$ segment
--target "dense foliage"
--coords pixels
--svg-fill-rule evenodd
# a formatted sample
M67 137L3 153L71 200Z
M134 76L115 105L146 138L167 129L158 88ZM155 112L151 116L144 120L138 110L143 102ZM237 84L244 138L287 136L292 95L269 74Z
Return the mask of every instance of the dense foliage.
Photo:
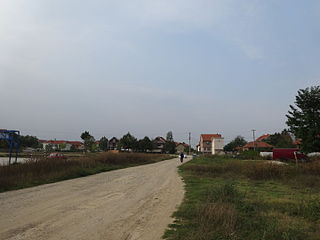
M139 140L137 146L137 150L141 152L145 152L150 151L153 149L153 142L148 138L150 137L145 136L147 137L143 137L145 138Z
M100 150L105 151L109 150L108 149L108 139L106 137L102 137L99 141L99 146Z
M81 139L85 140L84 141L85 150L88 151L94 151L95 147L96 147L95 144L95 138L93 136L92 137L88 131L86 131L81 134Z
M172 131L169 131L166 136L166 141L167 141L164 146L164 149L166 153L168 153L172 154L176 152L176 145L173 138L173 134Z
M320 151L320 86L315 86L313 87L304 89L300 89L296 97L295 106L290 105L290 110L287 115L287 122L286 122L289 127L291 132L298 138L302 139L302 149L307 152L313 152Z
M245 145L248 142L241 136L237 136L236 138L226 145L225 144L224 151L230 152L233 151L235 151L237 147L241 147Z
M266 142L271 145L277 148L290 148L294 147L293 140L290 134L287 130L284 130L280 133L275 133L269 136L265 141Z
M138 140L128 132L128 133L121 138L119 144L120 148L124 150L136 150L137 148Z
M29 147L34 148L39 148L41 147L41 143L40 143L38 138L34 136L27 135L25 136L21 135L19 136L15 136L17 137L20 144L20 147L23 148ZM0 149L8 149L8 145L6 141L5 140L1 140L0 143Z

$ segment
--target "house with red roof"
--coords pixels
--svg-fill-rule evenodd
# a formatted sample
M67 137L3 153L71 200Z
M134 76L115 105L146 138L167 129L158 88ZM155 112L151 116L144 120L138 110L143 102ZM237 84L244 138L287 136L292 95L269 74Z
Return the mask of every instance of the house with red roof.
M271 135L269 134L265 134L261 136L256 139L257 142L259 142L267 140Z
M261 141L257 141L253 142L249 142L244 146L241 148L244 150L252 150L256 149L262 151L269 151L273 149L274 147L271 145L265 142Z
M156 137L153 141L153 144L154 148L152 152L157 153L164 153L165 151L165 145L167 141L166 140L166 139L160 136Z
M249 142L241 148L243 149L241 150L253 150L255 149L261 151L270 151L275 147L265 142L271 135L269 134L265 134L259 137L253 142Z
M200 152L208 154L218 154L223 152L224 143L224 139L221 134L201 134L200 136L200 140L198 150L200 150Z
M39 141L42 145L44 150L48 149L47 148L47 146L51 146L53 150L69 151L73 149L72 148L76 150L82 150L84 149L84 145L82 142L78 141L74 141L56 140L39 140Z

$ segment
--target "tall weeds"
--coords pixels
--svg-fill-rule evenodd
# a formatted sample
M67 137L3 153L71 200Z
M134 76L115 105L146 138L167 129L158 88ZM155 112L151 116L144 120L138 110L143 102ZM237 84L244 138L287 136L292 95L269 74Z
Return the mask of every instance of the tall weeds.
M190 171L200 175L217 176L223 175L236 176L241 176L246 177L253 180L294 180L294 179L298 180L302 183L304 182L304 178L306 179L305 183L310 185L310 178L320 178L320 161L313 162L307 163L300 163L298 166L294 165L285 165L273 164L269 162L263 161L249 161L229 160L227 161L223 160L219 160L200 165L194 164L189 164L183 167L184 170Z
M3 191L37 185L47 183L89 175L109 170L122 168L124 167L152 163L166 159L168 159L168 155L152 154L126 153L100 153L96 154L90 154L80 158L73 158L65 160L61 159L51 159L41 156L28 160L25 164L15 164L8 166L0 166L0 192Z

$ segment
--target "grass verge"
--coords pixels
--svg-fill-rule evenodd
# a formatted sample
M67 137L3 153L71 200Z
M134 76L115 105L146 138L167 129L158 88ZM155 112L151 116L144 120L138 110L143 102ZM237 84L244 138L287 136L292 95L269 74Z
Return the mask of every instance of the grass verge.
M80 177L86 176L107 171L157 162L173 158L168 155L160 154L124 153L98 153L94 154L89 154L84 157L78 158L72 158L65 160L58 159L36 158L21 164L15 164L8 166L0 166L0 192L19 189L33 186L65 180Z
M181 166L180 171L186 184L186 195L184 201L174 216L176 220L165 233L164 238L170 240L248 240L291 240L320 239L320 163L316 162L304 164L298 166L269 164L265 161L244 161L228 159L221 157L210 157L206 156L191 161Z

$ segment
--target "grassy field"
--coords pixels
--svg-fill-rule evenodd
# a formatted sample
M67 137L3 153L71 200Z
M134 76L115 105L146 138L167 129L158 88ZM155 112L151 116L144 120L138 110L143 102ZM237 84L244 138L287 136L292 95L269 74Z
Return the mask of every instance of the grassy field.
M248 161L227 159L223 157L200 157L181 166L180 171L186 184L186 196L183 203L175 214L176 220L165 234L164 238L172 240L221 240L225 239L232 240L310 240L320 239L320 161L297 165L281 165L271 164L264 161Z
M85 156L77 158L75 157L65 160L59 159L49 159L42 157L36 157L22 164L15 164L8 166L0 166L0 192L34 186L42 184L49 183L80 177L86 176L102 172L129 167L156 162L172 158L171 156L163 154L153 154L131 153L97 153L93 154L88 154Z

